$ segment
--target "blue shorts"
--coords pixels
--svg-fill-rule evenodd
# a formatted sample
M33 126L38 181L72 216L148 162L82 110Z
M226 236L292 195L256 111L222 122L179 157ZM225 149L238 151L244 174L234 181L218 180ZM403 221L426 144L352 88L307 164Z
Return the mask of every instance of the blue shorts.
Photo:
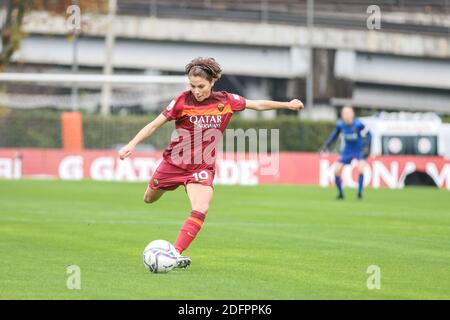
M342 153L338 161L339 162L343 164L347 165L351 163L353 159L360 160L365 160L364 156L360 153Z

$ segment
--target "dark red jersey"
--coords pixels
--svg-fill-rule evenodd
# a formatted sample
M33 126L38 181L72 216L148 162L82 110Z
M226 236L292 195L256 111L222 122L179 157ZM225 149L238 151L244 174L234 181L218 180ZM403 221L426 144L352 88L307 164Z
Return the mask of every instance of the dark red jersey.
M175 120L176 128L178 135L164 151L163 156L166 161L183 169L190 170L196 170L206 168L214 168L217 154L217 148L224 132L234 112L245 110L245 99L241 96L223 91L219 92L212 92L210 96L203 101L198 102L190 91L186 91L171 102L162 114L170 120Z

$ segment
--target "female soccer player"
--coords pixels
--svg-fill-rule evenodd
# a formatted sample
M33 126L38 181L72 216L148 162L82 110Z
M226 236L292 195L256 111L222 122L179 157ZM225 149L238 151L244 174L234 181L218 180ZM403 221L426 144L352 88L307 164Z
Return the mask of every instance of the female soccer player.
M344 199L344 195L342 185L342 181L341 177L344 166L350 164L354 158L356 160L359 173L358 186L358 198L362 199L363 184L364 178L364 169L369 151L369 146L371 139L371 134L369 130L364 130L365 126L359 119L355 117L353 108L350 106L344 106L341 112L341 119L337 121L335 130L329 136L325 145L322 149L322 151L326 151L329 147L337 138L342 133L345 144L340 157L335 168L335 181L338 191L338 199Z
M175 243L175 247L179 254L176 267L185 268L192 262L188 257L181 256L196 236L203 225L213 194L213 182L215 171L215 149L234 112L239 112L246 108L261 111L277 109L286 109L298 111L304 107L300 100L294 99L288 102L280 102L265 100L249 100L237 95L223 91L219 92L213 91L214 84L220 79L222 70L219 64L212 58L196 58L186 65L185 70L189 80L191 89L183 93L171 102L163 112L147 125L124 147L119 152L119 157L123 160L131 155L136 145L153 134L160 127L169 121L175 120L176 128L178 135L163 152L163 159L151 178L144 195L144 201L148 204L156 201L167 191L175 189L183 184L193 210L182 226Z

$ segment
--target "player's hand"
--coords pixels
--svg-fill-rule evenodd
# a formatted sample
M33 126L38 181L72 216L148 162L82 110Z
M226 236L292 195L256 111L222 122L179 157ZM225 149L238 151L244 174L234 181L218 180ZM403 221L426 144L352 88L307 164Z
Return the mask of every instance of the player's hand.
M327 146L322 146L319 150L319 154L322 155L328 155L330 152Z
M134 146L127 144L127 145L121 148L118 153L121 160L123 160L131 155L134 149Z
M288 109L294 111L298 111L305 108L302 102L298 99L292 99L288 104Z

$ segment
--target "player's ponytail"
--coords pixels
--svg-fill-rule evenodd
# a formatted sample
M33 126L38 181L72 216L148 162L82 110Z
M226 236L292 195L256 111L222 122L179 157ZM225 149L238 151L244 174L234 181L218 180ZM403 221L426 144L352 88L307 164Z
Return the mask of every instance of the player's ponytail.
M220 66L214 58L205 58L200 57L193 59L190 63L186 65L185 69L187 76L199 76L206 79L210 82L214 80L217 81L221 76L222 70Z

